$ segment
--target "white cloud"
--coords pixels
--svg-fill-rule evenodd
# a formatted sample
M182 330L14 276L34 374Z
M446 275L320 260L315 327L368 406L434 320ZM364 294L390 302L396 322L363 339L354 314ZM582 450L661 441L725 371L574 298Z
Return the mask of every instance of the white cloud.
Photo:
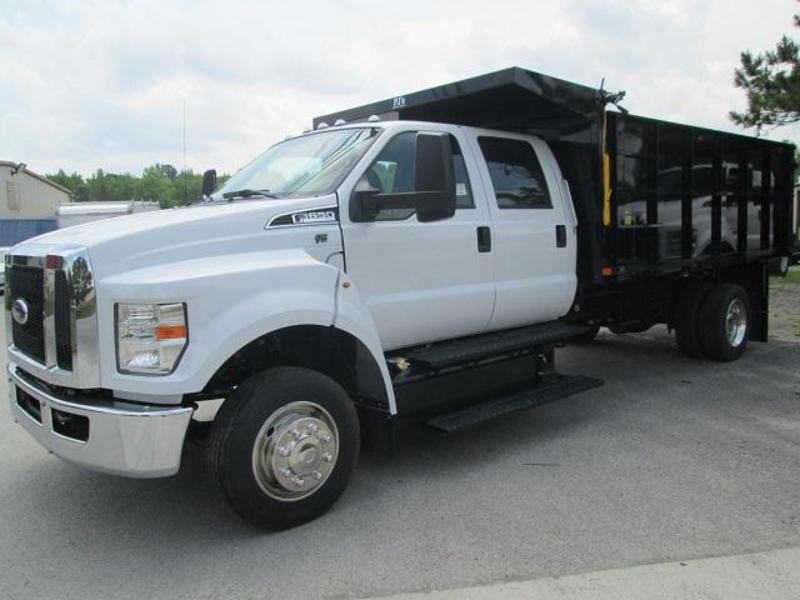
M198 170L212 166L231 171L284 135L301 131L316 115L516 64L594 86L605 76L608 88L628 90L626 106L636 113L733 130L726 111L744 107L744 95L731 84L741 49L765 50L790 29L794 3L778 0L759 2L666 0L558 2L463 1L382 3L352 0L339 1L190 3L186 2L59 1L14 3L0 0L0 154L8 160L23 160L42 172L63 168L87 173L97 168L136 172L155 161L182 165L181 119L183 102L187 107L189 166ZM796 138L797 128L773 132L773 138Z

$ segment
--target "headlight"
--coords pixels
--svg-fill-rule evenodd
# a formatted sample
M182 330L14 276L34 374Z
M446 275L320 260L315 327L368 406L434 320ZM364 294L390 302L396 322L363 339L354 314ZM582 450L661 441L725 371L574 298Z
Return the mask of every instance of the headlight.
M170 304L116 304L117 367L119 372L164 375L171 373L177 365L188 343L188 335L185 304L179 303Z

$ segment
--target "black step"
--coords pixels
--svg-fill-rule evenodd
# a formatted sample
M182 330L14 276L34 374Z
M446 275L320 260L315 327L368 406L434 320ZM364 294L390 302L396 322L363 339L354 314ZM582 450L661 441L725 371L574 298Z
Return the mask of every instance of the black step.
M532 388L520 391L505 397L495 398L451 413L436 416L427 421L427 425L440 431L449 433L471 427L487 420L552 402L599 386L603 384L602 380L584 376L577 376L555 375L553 378Z
M463 364L543 344L557 342L589 331L589 326L571 325L556 321L543 324L456 339L409 351L401 356L413 363L432 369L440 369L449 366Z

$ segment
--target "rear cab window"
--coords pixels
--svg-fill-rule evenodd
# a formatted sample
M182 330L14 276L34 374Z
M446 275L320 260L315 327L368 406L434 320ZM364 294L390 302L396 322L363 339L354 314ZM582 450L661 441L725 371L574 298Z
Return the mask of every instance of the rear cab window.
M478 142L490 175L498 207L502 209L552 209L552 203L543 170L532 145L524 140L486 136L478 136Z

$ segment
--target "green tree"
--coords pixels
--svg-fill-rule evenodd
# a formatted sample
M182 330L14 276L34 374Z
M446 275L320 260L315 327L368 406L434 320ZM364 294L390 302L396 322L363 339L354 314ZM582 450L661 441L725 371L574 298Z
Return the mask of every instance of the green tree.
M766 126L781 126L800 121L800 45L788 36L784 35L773 50L754 56L749 50L741 53L741 67L735 70L734 82L736 86L745 89L749 107L743 112L730 111L730 118L736 123L744 127L756 127L759 131ZM800 15L794 15L794 25L800 28Z
M173 193L174 193L172 181L160 164L157 163L145 168L138 184L138 199L148 201L154 201L159 203L162 208L168 208L176 205Z
M140 177L125 173L109 173L99 168L85 180L80 174L74 172L69 175L62 169L55 173L45 175L48 179L71 190L73 201L125 201L138 200L158 202L162 208L185 205L201 199L202 193L202 174L196 173L191 169L179 172L169 164L156 163L145 168ZM219 176L218 181L221 186L230 176L225 174Z
M128 201L136 199L138 182L136 178L126 172L122 174L108 174L107 177L108 200L115 201Z
M98 169L86 180L89 194L89 200L94 201L104 201L109 200L111 184L103 169Z
M68 189L72 192L72 198L74 202L87 201L89 197L88 187L82 176L77 171L69 175L61 168L56 174L45 174L46 178Z

